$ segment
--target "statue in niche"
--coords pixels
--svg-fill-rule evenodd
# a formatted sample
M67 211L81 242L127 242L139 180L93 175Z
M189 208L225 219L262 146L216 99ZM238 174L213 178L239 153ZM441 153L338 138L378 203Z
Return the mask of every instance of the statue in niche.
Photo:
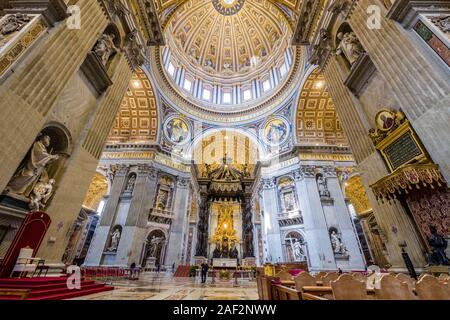
M305 257L305 255L303 251L303 249L299 240L297 240L292 244L294 259L296 261L303 261Z
M153 236L150 242L150 257L152 257L156 258L157 256L158 250L159 248L162 244L163 238L161 237L157 237Z
M157 208L163 210L167 208L169 194L167 190L162 190L160 189L158 193L157 200Z
M103 65L106 66L112 54L116 52L115 44L114 43L115 35L111 33L111 34L104 33L100 38L95 46L93 50L98 57L102 62Z
M341 32L336 36L340 41L336 53L337 55L343 54L349 62L351 66L356 62L360 55L365 52L354 32L347 32L345 33Z
M117 251L117 250L121 235L121 232L119 228L116 228L111 234L110 232L111 240L110 245L108 249L108 251L113 252Z
M322 197L330 197L330 193L328 189L327 183L327 179L322 176L323 175L318 175L317 179L317 183L319 192L319 195Z
M137 175L133 174L128 178L127 184L125 189L125 193L126 192L132 193L133 192L136 180L136 176Z
M36 211L43 209L45 205L51 196L53 191L55 180L50 178L47 182L42 180L37 183L33 189L32 194L31 192L29 207L31 210Z
M345 252L345 248L336 232L336 231L332 230L330 234L330 238L334 254L344 254Z
M295 209L295 201L293 192L287 192L283 194L284 206L286 211L291 211Z
M9 182L6 188L6 191L15 194L29 197L35 186L38 181L49 181L46 167L50 162L60 159L58 155L53 155L46 150L50 145L50 137L47 135L41 135L33 145L24 163L18 170Z

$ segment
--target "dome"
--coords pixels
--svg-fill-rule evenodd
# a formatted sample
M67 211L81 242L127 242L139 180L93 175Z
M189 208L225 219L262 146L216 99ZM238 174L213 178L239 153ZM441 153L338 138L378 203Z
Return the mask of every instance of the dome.
M268 0L189 0L175 9L165 26L166 47L159 51L161 64L164 74L168 81L181 97L209 112L229 113L246 111L264 102L278 92L289 77L297 54L289 45L292 34L291 28L282 11Z

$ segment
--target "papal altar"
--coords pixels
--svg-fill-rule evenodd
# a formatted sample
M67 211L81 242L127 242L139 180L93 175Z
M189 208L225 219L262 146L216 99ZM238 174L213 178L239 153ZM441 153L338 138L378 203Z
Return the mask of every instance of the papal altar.
M236 268L237 266L237 259L225 258L214 258L213 261L213 267L217 267L232 268Z

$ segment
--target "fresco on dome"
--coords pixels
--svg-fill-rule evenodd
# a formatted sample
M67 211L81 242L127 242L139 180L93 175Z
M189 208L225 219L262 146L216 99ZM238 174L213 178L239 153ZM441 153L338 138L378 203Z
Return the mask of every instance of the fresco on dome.
M264 127L263 133L263 137L266 143L273 146L279 145L285 142L288 137L289 126L285 120L281 118L276 118L268 121Z
M190 131L186 121L181 118L178 117L168 118L164 127L164 132L167 138L173 143L177 144L181 144L185 143L188 139L190 135Z

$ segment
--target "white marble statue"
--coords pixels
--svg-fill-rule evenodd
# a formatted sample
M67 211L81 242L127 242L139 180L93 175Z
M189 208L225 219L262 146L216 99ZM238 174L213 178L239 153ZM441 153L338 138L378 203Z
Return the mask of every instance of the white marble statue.
M347 59L352 66L363 52L364 54L364 50L354 32L349 32L345 33L341 32L336 36L340 41L337 49L335 54L343 54Z
M323 176L319 175L317 179L317 184L319 192L319 195L322 197L330 197L330 193L328 189L327 180Z
M31 210L36 211L40 210L44 208L46 203L51 196L53 191L55 180L51 179L47 181L39 181L35 186L30 196L30 200L29 207Z
M340 239L336 233L335 231L332 231L330 235L331 242L334 254L341 254L345 253L345 249Z
M119 228L117 228L110 234L111 236L111 244L108 250L111 251L117 251L117 250L121 235Z
M162 242L162 238L161 237L157 237L153 236L150 242L150 256L156 258L157 252L159 247Z
M127 182L127 184L125 190L127 192L133 192L135 184L136 178L136 177L134 174L130 176Z
M94 51L97 56L101 59L103 65L106 66L111 56L116 50L114 42L115 36L114 34L103 34L98 41L94 48Z
M303 252L303 250L300 241L295 241L292 246L293 248L293 253L295 262L296 261L301 261L305 260L305 255Z
M46 166L52 161L57 160L60 156L51 154L46 150L50 145L50 137L47 135L43 135L33 144L32 148L24 162L24 166L21 166L9 182L6 188L8 192L27 197L29 197L37 182L41 180L45 181L47 178Z

